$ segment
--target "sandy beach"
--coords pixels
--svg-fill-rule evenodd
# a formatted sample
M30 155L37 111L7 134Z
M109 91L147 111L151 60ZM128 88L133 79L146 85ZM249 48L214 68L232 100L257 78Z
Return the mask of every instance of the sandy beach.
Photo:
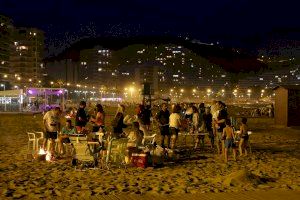
M273 124L272 119L249 119L249 126L253 133L251 139L253 152L247 157L243 157L234 162L231 156L229 163L225 164L219 156L208 151L193 155L197 158L184 159L177 163L165 163L164 167L160 168L149 167L145 169L130 167L126 170L115 168L109 171L100 169L95 170L77 171L71 165L71 159L62 159L52 163L27 160L27 136L26 131L33 130L41 130L41 118L30 115L0 115L0 199L13 198L48 198L71 197L87 198L96 195L119 194L169 194L192 193L209 193L249 191L277 189L300 191L300 130L291 128L276 128Z

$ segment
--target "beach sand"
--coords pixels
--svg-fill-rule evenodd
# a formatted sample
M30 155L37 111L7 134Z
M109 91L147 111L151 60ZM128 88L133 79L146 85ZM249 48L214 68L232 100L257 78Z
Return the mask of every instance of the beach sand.
M251 138L253 152L247 157L243 157L234 162L230 154L229 164L225 164L218 155L208 152L199 152L191 159L185 159L178 163L165 163L165 167L159 168L149 167L145 169L130 167L126 170L122 168L113 168L109 170L95 169L97 170L76 171L71 165L71 159L63 159L50 163L27 159L27 130L41 130L41 119L31 116L22 116L0 115L0 199L11 198L45 198L74 197L85 198L96 195L117 194L170 194L220 192L233 192L278 189L300 191L300 130L289 128L277 128L272 125L272 121L264 119L249 120L249 127L254 132Z

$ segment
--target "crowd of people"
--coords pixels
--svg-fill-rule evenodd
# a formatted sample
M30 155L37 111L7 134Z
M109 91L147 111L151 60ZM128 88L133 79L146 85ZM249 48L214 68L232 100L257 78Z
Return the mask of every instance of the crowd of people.
M205 135L208 135L211 150L216 149L217 153L224 156L226 163L228 159L228 149L232 149L234 161L236 158L236 152L239 151L240 156L247 155L248 132L247 121L246 117L241 119L240 131L236 131L230 120L225 103L218 101L214 101L208 106L203 103L197 104L173 104L169 106L166 102L159 106L159 110L153 115L153 111L149 105L137 105L134 117L128 117L125 113L125 105L118 105L117 111L110 123L105 123L106 115L102 105L98 104L91 110L86 109L86 102L81 101L76 113L72 113L75 121L75 127L70 119L66 120L66 125L61 128L60 121L61 112L59 107L52 109L45 114L43 119L45 128L45 139L42 147L46 149L47 141L51 140L50 150L54 152L54 140L58 139L58 153L64 153L63 147L63 143L70 143L69 135L81 133L82 134L89 132L105 132L107 126L111 126L111 133L110 137L116 139L125 137L129 138L128 145L129 152L134 152L141 143L144 136L156 130L150 123L157 124L160 134L158 134L160 138L157 144L163 148L173 150L177 148L179 132L184 132L195 135L195 140L194 148L204 148L205 144ZM87 123L92 123L92 128L90 131L86 127ZM125 133L124 128L130 127L131 132Z

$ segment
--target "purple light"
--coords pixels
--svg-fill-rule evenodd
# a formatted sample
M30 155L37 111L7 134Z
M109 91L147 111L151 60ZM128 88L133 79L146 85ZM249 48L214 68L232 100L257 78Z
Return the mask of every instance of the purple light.
M29 95L30 94L33 94L33 91L32 90L28 90Z
M59 90L58 93L61 94L64 92L61 90Z

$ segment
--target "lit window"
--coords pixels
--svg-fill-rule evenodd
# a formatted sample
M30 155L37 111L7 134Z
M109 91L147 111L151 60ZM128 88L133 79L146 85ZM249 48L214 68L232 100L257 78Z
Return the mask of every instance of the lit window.
M18 45L17 50L28 50L28 47L26 46L19 46Z

